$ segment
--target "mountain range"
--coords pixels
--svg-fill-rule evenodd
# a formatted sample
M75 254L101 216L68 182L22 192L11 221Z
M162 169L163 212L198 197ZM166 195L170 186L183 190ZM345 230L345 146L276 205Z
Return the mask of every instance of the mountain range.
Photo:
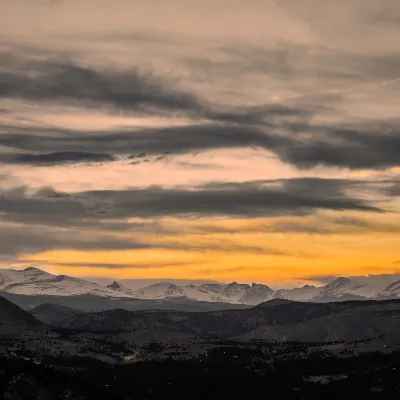
M44 326L42 322L37 319L31 314L4 298L0 296L0 333L9 332L14 330L25 329L35 329Z
M179 285L167 282L158 283L139 289L131 289L115 281L105 286L82 279L65 275L54 275L37 268L29 267L23 270L5 269L0 269L0 291L8 294L34 296L51 296L64 297L88 295L119 300L129 299L163 301L172 301L185 300L195 302L246 305L256 305L272 299L284 299L296 301L315 302L325 302L374 299L379 300L400 298L400 280L394 281L389 284L381 279L377 279L373 276L357 278L340 277L333 280L327 284L319 287L307 285L298 288L274 290L267 285L254 283L250 285L233 282L228 284L208 283L197 285Z
M93 332L121 332L135 342L143 336L143 332L151 332L154 338L169 336L175 332L174 336L210 337L243 341L255 340L315 342L356 341L379 337L383 335L398 335L400 331L400 300L366 301L353 301L330 303L297 302L288 300L274 299L246 309L213 311L201 313L151 310L134 312L121 309L116 309L93 313L79 313L69 309L62 320L57 319L58 308L52 309L51 305L47 306L45 318L54 325L76 331ZM38 318L42 315L36 308L30 312Z
M84 334L105 335L112 341L127 343L141 343L170 341L189 340L226 339L245 342L257 340L283 342L291 341L302 342L347 342L368 340L372 338L398 336L400 332L400 300L384 300L350 301L326 303L299 302L281 299L274 299L246 309L236 309L202 312L192 312L157 310L130 311L122 309L112 309L99 312L89 312L47 303L34 308L27 312L0 296L0 333L8 335L27 333L31 336L37 334L45 333L57 336L54 329L65 333L70 332L74 335Z

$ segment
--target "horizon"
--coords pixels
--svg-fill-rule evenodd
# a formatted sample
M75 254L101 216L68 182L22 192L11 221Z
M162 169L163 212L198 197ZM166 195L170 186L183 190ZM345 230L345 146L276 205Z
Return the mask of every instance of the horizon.
M199 286L205 284L209 284L226 285L235 283L241 285L265 285L275 291L283 289L288 290L310 286L318 288L322 288L331 283L340 279L349 279L355 283L370 286L379 286L383 287L399 281L400 283L400 274L382 274L378 275L371 274L359 276L338 276L322 277L317 281L307 281L310 283L298 282L297 284L293 283L289 285L271 285L266 282L257 282L243 281L239 282L233 281L221 281L201 280L179 279L162 278L156 279L127 279L86 276L71 276L77 278L103 286L106 286L115 282L133 290L149 287L161 283L168 283L183 287L191 285ZM22 268L0 268L0 275L2 270L21 271L33 270L50 273L55 276L69 276L68 275L52 273L36 266L30 266Z
M35 264L52 274L121 281L255 282L285 288L328 282L332 277L400 276L400 63L399 0L356 0L349 2L306 0L201 0L148 3L137 0L36 1L19 0L5 4L0 17L0 268L24 268Z

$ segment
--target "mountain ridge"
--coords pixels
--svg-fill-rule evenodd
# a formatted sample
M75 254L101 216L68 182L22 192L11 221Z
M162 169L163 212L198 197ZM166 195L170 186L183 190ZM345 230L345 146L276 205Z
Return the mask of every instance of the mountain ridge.
M40 321L32 315L15 304L1 296L0 297L0 331L4 330L2 329L8 330L18 328L16 329L33 328L40 328L44 326L43 322Z
M21 270L5 269L0 269L0 291L15 294L35 296L68 296L91 295L112 298L126 298L146 300L167 301L181 298L199 302L255 305L273 299L283 299L296 301L317 302L329 302L334 301L400 298L400 281L396 280L387 285L381 282L377 282L371 277L363 277L363 280L347 277L339 277L320 287L309 285L288 289L280 289L274 290L267 285L254 283L250 284L233 282L229 283L210 283L179 285L169 282L161 282L138 289L131 289L116 280L105 286L87 280L66 275L54 275L34 267L30 267Z
M67 318L60 323L60 328L89 332L125 332L128 336L135 337L144 329L149 329L155 332L174 331L199 337L212 337L225 339L244 340L258 340L315 342L350 341L364 340L385 335L396 335L400 333L400 300L364 301L353 301L330 303L320 303L285 301L274 299L256 306L239 310L234 309L201 313L152 310L131 312L119 309L105 311L98 313L90 313L80 314Z

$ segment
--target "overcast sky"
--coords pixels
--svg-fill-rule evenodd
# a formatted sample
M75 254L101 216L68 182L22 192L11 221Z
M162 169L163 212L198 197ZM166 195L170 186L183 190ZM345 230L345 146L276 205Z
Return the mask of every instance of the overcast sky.
M54 273L118 279L192 279L217 281L262 282L277 286L324 282L327 277L398 273L400 269L400 2L396 0L67 0L18 0L2 2L0 11L0 266L18 268L35 265Z

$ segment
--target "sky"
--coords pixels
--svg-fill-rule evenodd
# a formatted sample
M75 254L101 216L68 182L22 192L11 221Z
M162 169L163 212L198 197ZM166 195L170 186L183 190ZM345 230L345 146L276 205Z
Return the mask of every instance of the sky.
M22 268L34 265L53 273L88 277L150 280L154 279L257 282L277 287L323 282L331 277L395 274L400 272L400 8L399 0L75 0L15 0L0 3L0 264L1 268Z

